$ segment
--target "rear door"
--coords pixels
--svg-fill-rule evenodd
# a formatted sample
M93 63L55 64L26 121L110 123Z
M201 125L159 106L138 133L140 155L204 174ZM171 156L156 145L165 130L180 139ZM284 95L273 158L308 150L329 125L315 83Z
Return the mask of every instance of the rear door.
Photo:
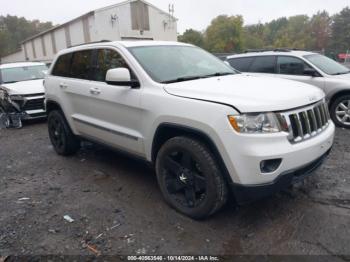
M276 56L256 56L258 57L254 57L248 69L248 72L251 74L259 75L274 76L276 73Z
M90 98L90 92L93 69L92 62L93 64L93 55L94 49L86 50L77 51L61 57L66 62L62 64L62 67L64 77L61 77L57 83L59 89L62 96L60 100L64 103L64 110L69 121L74 117L82 118L87 117L91 114L89 104L92 102ZM72 123L75 129L79 134L82 132L73 120ZM71 64L67 69L63 67L66 64ZM55 68L52 74L56 73ZM60 65L58 60L57 67Z
M316 86L320 88L324 88L324 78L322 77L314 77L303 74L306 69L311 69L313 68L301 59L296 57L288 56L278 56L277 59L277 71L278 77L280 77L286 79L297 81L309 84Z
M116 49L103 48L95 50L94 57L94 67L91 80L87 83L88 88L84 90L85 97L82 101L89 115L79 114L72 115L77 127L82 134L96 140L136 154L142 155L143 149L142 145L143 141L140 131L140 119L142 110L140 107L140 99L141 89L133 89L129 86L120 86L110 85L105 82L105 77L108 70L114 68L128 68L131 74L132 78L137 79L132 69L121 54Z

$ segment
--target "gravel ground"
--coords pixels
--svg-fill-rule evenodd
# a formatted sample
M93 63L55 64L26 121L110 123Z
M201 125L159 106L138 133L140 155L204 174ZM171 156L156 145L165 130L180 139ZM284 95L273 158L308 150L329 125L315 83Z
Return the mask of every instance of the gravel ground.
M205 221L194 221L177 213L165 204L159 191L153 169L144 163L92 144L86 144L77 155L67 158L56 155L49 141L46 123L32 123L19 130L0 130L0 257L8 254L25 255L64 254L77 255L92 255L96 252L103 255L128 254L202 254L221 255L244 254L276 254L280 255L293 254L306 254L329 255L340 261L349 259L350 251L350 131L337 129L336 139L334 149L326 163L310 178L288 190L249 206L237 207L230 205L213 217ZM63 219L66 214L75 220L70 223Z

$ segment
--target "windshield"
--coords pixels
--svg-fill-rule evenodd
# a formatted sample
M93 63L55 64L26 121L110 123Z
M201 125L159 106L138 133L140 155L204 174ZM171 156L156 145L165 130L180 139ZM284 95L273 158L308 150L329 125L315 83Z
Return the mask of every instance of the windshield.
M331 75L338 75L350 73L350 70L342 65L331 59L325 56L317 54L312 54L314 55L308 55L303 57L313 64L325 73Z
M39 79L43 79L45 76L46 72L48 69L46 65L39 65L37 66L25 66L21 67L7 68L1 69L1 82L6 84L7 83L13 83L17 82L24 81Z
M207 77L233 74L237 73L233 69L214 56L199 48L190 46L172 46L151 46L135 47L129 48L130 51L153 80L162 83L168 83L184 81Z

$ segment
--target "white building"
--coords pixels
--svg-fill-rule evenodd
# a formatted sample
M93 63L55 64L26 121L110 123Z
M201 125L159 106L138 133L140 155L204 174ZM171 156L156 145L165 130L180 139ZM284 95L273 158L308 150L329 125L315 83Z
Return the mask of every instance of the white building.
M68 22L29 38L21 43L21 49L17 52L1 58L1 63L24 61L38 61L51 62L57 52L68 47L85 43L106 40L152 40L177 41L177 20L167 12L161 10L149 3L143 0L130 0L121 3L92 11Z

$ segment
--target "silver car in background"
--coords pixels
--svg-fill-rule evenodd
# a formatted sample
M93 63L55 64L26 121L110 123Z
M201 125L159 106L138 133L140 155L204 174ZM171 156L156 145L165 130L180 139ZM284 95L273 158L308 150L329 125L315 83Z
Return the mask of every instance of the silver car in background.
M242 72L247 72L250 74L254 74L283 78L311 84L320 88L325 92L329 106L332 119L338 126L350 129L350 69L327 57L317 53L302 51L297 51L282 49L277 49L270 51L247 52L247 53L228 56L226 60L232 67Z

